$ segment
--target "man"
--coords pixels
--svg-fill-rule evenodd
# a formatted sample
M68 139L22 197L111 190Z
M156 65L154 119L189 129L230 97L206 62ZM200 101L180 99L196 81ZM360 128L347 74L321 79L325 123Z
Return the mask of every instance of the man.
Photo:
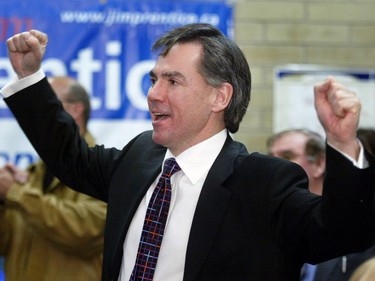
M17 281L48 280L60 281L70 280L91 281L100 280L103 249L103 238L106 210L106 204L81 193L74 191L51 175L42 160L30 166L26 171L20 170L9 164L0 170L0 254L5 256L5 274L7 280ZM84 88L73 79L68 77L56 77L51 80L51 85L65 109L74 119L79 129L79 134L84 137L90 146L94 146L94 139L87 130L87 124L90 113L90 102L89 97Z
M298 164L304 169L309 179L309 183L308 187L310 192L318 195L322 195L325 167L325 144L323 139L319 134L307 129L288 129L274 134L269 137L266 143L268 154L272 156L288 160ZM312 281L316 270L316 265L306 264L303 265L301 272L301 281Z
M323 139L319 134L307 129L291 129L282 131L271 136L267 141L267 146L268 154L277 157L285 159L299 164L307 173L309 180L309 188L310 192L320 195L322 194L322 190L325 170L325 144Z
M374 221L372 206L374 159L366 153L366 159L355 135L361 106L358 97L331 78L314 88L316 108L327 133L327 171L325 184L326 196L320 197L307 192L307 177L299 166L291 162L254 153L249 155L243 145L232 140L228 132L235 133L246 111L250 96L250 71L244 55L236 44L210 24L190 24L171 30L154 44L153 49L160 54L150 74L151 86L148 93L148 104L152 119L153 130L141 134L131 141L121 150L99 146L89 149L74 130L74 123L64 112L57 101L40 67L47 43L47 35L36 30L15 35L7 41L11 62L20 80L1 89L6 101L26 134L53 172L74 188L108 202L102 280L161 280L165 281L220 280L270 280L289 281L298 280L300 267L305 262L317 262L368 246L374 234ZM162 205L171 205L163 234L157 226L147 234L163 239L161 246L153 242L148 245L144 238L148 224L159 219L144 216L153 210L147 207L150 198L154 198L154 189L166 194L165 199L156 201ZM164 188L157 184L163 162L170 163L165 169L179 166L180 170L174 173L162 173L161 180L165 180ZM157 252L157 261L151 251ZM138 271L140 264L145 271Z

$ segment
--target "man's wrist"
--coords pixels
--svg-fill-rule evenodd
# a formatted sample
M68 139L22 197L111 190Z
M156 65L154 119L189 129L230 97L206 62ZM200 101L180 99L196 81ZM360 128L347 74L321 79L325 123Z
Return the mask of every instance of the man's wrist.
M327 142L328 146L329 145L347 158L353 163L353 165L357 167L357 168L364 169L370 166L364 154L364 148L361 142L357 138L357 142L359 146L359 154L357 158L358 159L355 159L343 151L342 151L333 145Z
M40 69L40 70L31 75L21 79L16 79L9 82L3 87L0 91L4 98L6 98L30 86L38 82L44 78L46 76L43 70Z

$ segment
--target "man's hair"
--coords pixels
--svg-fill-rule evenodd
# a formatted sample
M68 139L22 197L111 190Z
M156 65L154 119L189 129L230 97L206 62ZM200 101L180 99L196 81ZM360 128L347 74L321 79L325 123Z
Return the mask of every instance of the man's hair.
M241 121L247 110L250 101L251 83L251 75L248 63L243 53L235 42L224 36L220 30L213 26L208 24L191 24L176 28L168 32L162 37L156 41L151 50L157 52L159 56L166 56L172 47L177 44L192 43L199 43L202 47L203 51L198 70L206 82L208 84L215 88L219 87L226 82L232 85L233 89L233 95L229 104L224 113L224 121L227 128L231 133L237 132Z
M90 117L91 113L91 106L90 97L88 93L84 87L75 79L69 76L53 76L48 78L50 83L54 81L59 84L69 88L65 94L63 102L70 103L82 103L84 107L83 115L84 123L85 127L86 127Z
M269 152L275 141L287 134L292 133L297 133L305 135L307 138L304 151L306 156L309 161L314 161L321 157L321 156L325 155L325 142L322 136L315 132L308 129L296 128L298 129L288 129L272 135L267 139L266 145Z
M85 126L86 126L90 117L91 111L91 105L89 96L85 88L76 81L71 84L67 98L69 102L81 102L84 106L83 119L84 117Z

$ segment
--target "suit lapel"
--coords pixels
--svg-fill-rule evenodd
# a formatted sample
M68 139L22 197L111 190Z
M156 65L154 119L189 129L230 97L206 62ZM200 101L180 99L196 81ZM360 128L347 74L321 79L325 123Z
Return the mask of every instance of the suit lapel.
M155 149L143 154L138 153L137 159L133 162L130 174L126 178L119 174L119 180L122 181L121 185L127 188L121 188L121 193L115 196L120 202L113 202L112 209L117 213L124 214L121 225L113 226L119 230L119 236L116 240L118 244L114 247L115 251L112 263L112 272L115 272L113 276L118 276L121 265L123 250L123 244L125 240L125 237L132 219L143 197L161 169L162 160L165 154L166 149L159 146ZM129 163L123 163L124 168L120 166L117 170L121 171L129 168ZM114 237L113 229L111 235L113 239Z
M184 276L184 281L191 281L195 279L207 256L212 246L226 211L229 200L232 193L221 185L232 173L235 160L244 147L236 145L229 136L222 150L212 166L203 186L194 216L187 249Z

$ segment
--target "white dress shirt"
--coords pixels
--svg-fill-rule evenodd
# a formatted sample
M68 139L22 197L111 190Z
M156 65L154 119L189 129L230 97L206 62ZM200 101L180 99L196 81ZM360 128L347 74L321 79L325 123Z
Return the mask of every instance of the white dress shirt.
M200 193L208 172L223 146L227 136L227 131L224 129L219 133L208 139L192 147L175 157L167 150L164 160L171 157L175 158L182 171L177 172L171 177L172 189L172 197L166 226L153 281L178 281L183 279L186 252L189 235L193 217ZM128 281L133 270L147 206L160 175L159 175L149 189L141 202L128 230L124 244L122 265L118 281Z

